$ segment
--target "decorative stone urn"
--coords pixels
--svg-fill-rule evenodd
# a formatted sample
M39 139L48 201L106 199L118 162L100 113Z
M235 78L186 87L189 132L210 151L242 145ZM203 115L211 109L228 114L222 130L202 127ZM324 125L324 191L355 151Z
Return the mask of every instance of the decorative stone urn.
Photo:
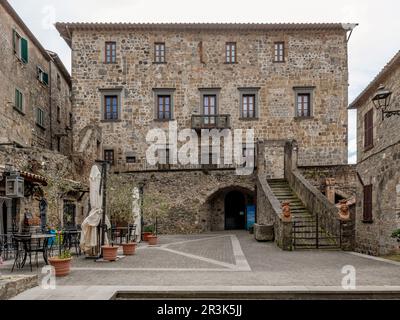
M282 203L282 221L285 222L291 222L291 217L290 202L286 201Z
M347 204L347 200L342 200L340 201L339 214L339 220L344 221L349 221L350 219L350 212L349 207Z

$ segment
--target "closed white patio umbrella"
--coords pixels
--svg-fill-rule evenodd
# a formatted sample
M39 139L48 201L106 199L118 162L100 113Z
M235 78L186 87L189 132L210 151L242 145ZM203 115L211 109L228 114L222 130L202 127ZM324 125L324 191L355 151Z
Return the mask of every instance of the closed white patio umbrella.
M141 219L140 200L140 195L138 187L134 187L133 190L133 202L132 207L134 223L136 226L136 238L135 240L138 244L141 240Z
M98 252L93 249L98 249L98 227L101 221L103 212L102 208L103 198L103 189L100 193L101 183L101 173L97 165L94 165L91 170L90 177L89 176L90 184L90 198L91 210L87 218L83 221L82 226L82 230L80 243L81 247L84 252L92 255L94 250L97 254ZM109 229L112 225L106 215L105 223ZM105 244L108 244L108 240L106 235L105 239Z

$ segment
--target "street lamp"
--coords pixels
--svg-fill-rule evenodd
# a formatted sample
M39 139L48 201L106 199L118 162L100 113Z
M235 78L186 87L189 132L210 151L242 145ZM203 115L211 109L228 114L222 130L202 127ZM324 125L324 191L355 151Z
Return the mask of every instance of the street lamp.
M391 110L389 111L387 110L390 105L391 101L392 92L384 87L382 84L378 89L373 98L372 97L372 101L375 107L378 111L382 109L382 119L383 121L384 117L388 118L394 115L399 115L400 117L400 110Z

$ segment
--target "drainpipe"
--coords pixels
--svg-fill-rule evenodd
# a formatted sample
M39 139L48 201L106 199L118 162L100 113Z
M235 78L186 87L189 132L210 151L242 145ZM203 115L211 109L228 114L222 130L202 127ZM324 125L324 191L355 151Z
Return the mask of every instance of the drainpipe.
M49 62L49 76L48 74L49 84L49 115L50 121L49 125L50 135L50 149L53 150L53 130L52 126L53 122L52 115L52 76L52 59L49 54L50 59Z

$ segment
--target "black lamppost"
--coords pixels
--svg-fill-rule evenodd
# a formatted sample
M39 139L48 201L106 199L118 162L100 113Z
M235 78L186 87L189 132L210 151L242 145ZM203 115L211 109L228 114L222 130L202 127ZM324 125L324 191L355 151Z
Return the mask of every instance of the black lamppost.
M100 254L99 258L102 258L103 254L101 247L105 244L105 236L107 227L106 222L106 211L107 203L106 205L107 191L107 172L109 164L109 162L107 161L97 160L94 162L101 164L101 178L100 191L99 189L100 195L102 191L102 210L101 231L101 237L100 250Z
M396 115L400 116L400 110L386 110L389 108L391 101L392 92L384 87L382 84L378 89L378 91L377 91L372 99L372 101L375 107L378 111L382 109L382 120L384 120L384 117L388 118L394 115Z

